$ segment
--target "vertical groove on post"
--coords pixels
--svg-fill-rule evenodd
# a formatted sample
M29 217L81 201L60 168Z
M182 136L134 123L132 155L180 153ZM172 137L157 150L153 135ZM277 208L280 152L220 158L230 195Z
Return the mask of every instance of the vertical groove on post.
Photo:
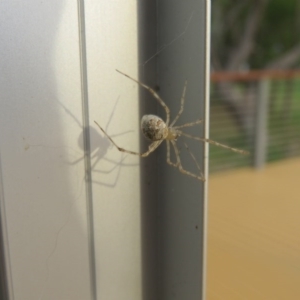
M205 142L204 147L204 174L206 181L204 184L203 223L203 237L202 276L202 300L206 300L206 288L207 282L206 278L207 268L207 235L208 213L208 189L209 167L209 144ZM205 51L206 51L205 56L206 60L205 65L205 72L206 76L205 81L205 117L204 130L205 138L209 138L209 127L210 105L210 47L211 25L211 0L206 0L206 17L205 40L206 44Z
M6 215L4 196L4 191L2 178L2 174L1 157L0 158L0 266L1 270L0 279L0 299L12 300L14 299L13 290L13 285L11 271L10 259L9 244L7 228Z
M95 246L94 235L93 203L92 186L91 166L90 151L90 141L89 118L88 95L87 65L86 43L85 26L85 19L84 0L78 0L78 13L79 35L80 66L81 82L82 113L83 125L83 134L84 154L85 176L85 187L86 195L88 226L89 251L90 269L90 284L92 299L97 300L96 270Z
M267 153L267 148L268 140L267 142L268 132L268 105L269 101L270 83L270 79L262 79L258 85L258 96L256 108L256 122L254 147L255 151L254 162L254 168L260 169L264 167L266 161Z

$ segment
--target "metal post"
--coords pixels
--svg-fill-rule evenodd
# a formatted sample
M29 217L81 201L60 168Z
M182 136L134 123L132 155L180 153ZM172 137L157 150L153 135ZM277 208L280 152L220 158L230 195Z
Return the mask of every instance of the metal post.
M254 141L255 146L254 165L255 168L259 169L263 168L266 161L267 154L268 138L268 111L270 91L270 79L262 79L258 84L258 93L256 113L256 123Z
M152 164L145 163L143 186L143 212L144 226L142 231L145 236L145 244L143 253L144 269L144 289L152 294L145 293L145 299L169 300L175 298L188 300L205 299L205 248L206 188L206 184L179 172L180 171L166 163L166 148L163 144L154 155L150 159ZM149 28L149 23L144 27L145 33L140 35L152 37L151 32L156 27L157 39L153 41L157 44L156 51L149 54L149 48L144 49L140 57L141 78L147 77L152 85L151 75L153 71L153 64L156 63L156 85L162 98L171 109L171 120L175 117L180 107L180 101L185 81L188 80L184 111L177 124L182 124L200 119L204 120L203 125L195 127L191 133L202 138L208 131L208 111L209 47L210 1L199 0L195 1L177 1L166 0L157 2L157 8ZM196 141L186 140L207 178L207 154L204 156L204 145ZM180 156L185 168L190 171L197 172L195 164L180 138L177 143L181 149ZM155 103L157 112L153 111L145 112L143 103L142 108L143 113L155 113L165 119L165 111ZM150 97L140 103L150 102L154 100ZM176 158L172 152L172 161Z

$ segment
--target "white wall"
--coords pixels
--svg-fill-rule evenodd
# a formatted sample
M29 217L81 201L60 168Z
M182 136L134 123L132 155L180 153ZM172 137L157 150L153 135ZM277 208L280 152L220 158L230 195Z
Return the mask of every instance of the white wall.
M135 157L125 158L111 146L92 121L97 120L111 135L123 134L116 139L120 145L139 150L138 87L114 71L118 68L137 78L137 30L136 1L85 1L88 90L89 99L85 99L85 109L89 107L89 120L91 128L93 215L87 209L87 198L84 169L82 131L83 118L80 56L77 2L68 0L40 1L5 0L0 2L1 16L0 37L1 41L0 78L1 91L0 100L0 139L3 189L1 202L6 207L2 214L6 218L10 270L13 295L11 299L21 300L48 299L92 299L94 286L90 264L96 264L98 299L141 299L140 224L139 160ZM89 247L91 238L95 243L95 262ZM90 220L94 224L95 234L89 231ZM121 162L129 166L120 166Z

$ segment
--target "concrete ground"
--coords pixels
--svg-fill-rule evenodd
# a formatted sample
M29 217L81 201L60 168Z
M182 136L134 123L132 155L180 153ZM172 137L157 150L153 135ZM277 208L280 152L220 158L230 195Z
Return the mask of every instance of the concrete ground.
M295 300L300 299L300 157L267 165L263 170L245 169L211 175L209 185L208 253L208 267L207 300L238 300L242 299L259 300Z

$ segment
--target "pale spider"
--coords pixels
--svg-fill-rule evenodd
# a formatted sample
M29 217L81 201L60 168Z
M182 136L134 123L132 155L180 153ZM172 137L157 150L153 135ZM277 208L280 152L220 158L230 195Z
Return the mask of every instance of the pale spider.
M181 99L181 105L178 113L170 125L170 110L163 100L161 98L153 89L141 82L118 70L116 71L132 80L150 92L154 98L156 98L160 105L162 106L166 113L166 121L164 121L159 117L155 115L144 115L141 120L141 129L145 137L152 142L148 147L148 151L141 153L127 150L118 146L99 124L95 121L96 124L105 135L115 146L119 151L143 157L146 157L159 147L159 146L165 139L167 146L167 163L172 166L179 169L182 173L198 179L205 182L205 179L201 172L200 175L195 174L184 169L181 162L178 148L176 144L177 139L181 136L184 136L196 140L216 145L241 154L248 154L248 152L234 148L228 146L209 139L197 137L191 135L183 132L180 129L193 126L201 123L203 120L199 120L178 126L174 126L176 122L182 114L184 107L186 89L187 85L187 80L185 82ZM176 163L172 162L170 158L170 143L173 145L176 158ZM200 172L200 169L200 168L193 154L189 150L185 143L186 147Z

